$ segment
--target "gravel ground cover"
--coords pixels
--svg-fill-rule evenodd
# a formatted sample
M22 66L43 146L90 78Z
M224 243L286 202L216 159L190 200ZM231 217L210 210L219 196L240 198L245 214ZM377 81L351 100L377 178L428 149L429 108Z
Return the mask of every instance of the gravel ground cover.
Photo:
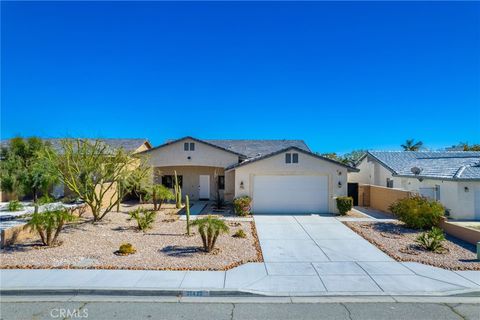
M407 261L418 262L434 266L452 270L480 270L480 263L476 258L475 246L453 237L447 236L443 246L447 249L445 253L435 253L422 249L415 241L422 231L407 228L402 222L350 222L343 222L354 231L386 253L397 261Z
M135 229L136 222L128 220L128 211L135 209L138 205L122 206L121 212L110 212L100 223L92 224L91 219L87 214L75 223L67 225L59 238L62 244L49 248L40 246L39 240L30 240L11 246L0 251L0 268L87 268L120 269L181 270L225 270L247 262L257 262L263 260L255 229L253 222L226 222L230 229L229 233L218 237L215 253L203 253L201 239L195 227L192 226L193 236L186 236L186 222L178 219L177 209L172 205L166 205L158 214L153 228L144 233ZM137 250L135 254L124 256L119 256L115 254L121 244L126 242L131 243ZM246 238L236 238L231 236L239 229L243 229L247 236Z

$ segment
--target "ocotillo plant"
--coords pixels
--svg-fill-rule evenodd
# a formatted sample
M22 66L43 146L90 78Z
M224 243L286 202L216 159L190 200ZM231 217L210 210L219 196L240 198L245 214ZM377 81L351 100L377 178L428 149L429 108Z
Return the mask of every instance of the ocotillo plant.
M174 171L174 179L175 179L174 183L174 187L176 203L176 208L179 209L181 208L182 204L182 199L181 188L178 182L178 177L176 171Z
M187 194L185 198L186 204L186 221L187 225L186 226L187 231L187 235L190 235L190 210L189 201L189 197Z

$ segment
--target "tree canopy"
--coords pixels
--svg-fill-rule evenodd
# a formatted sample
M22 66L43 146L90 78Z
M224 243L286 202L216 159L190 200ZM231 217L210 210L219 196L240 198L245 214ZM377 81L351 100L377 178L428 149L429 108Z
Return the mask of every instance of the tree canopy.
M120 149L113 150L100 141L91 141L80 139L65 139L60 142L61 148L58 152L51 150L45 153L45 159L59 172L60 180L73 192L89 206L93 215L95 221L99 221L121 201L118 184L122 182L128 181L132 174L137 172L136 168L140 165L138 159Z
M407 139L405 143L403 144L401 144L401 146L404 150L405 151L417 151L422 148L423 148L423 142L421 141L415 142L415 140L413 139Z
M21 137L17 137L10 140L8 147L2 148L0 156L2 160L0 164L0 171L1 175L0 182L0 186L1 190L12 193L18 196L32 195L34 201L37 201L39 193L46 193L52 185L59 181L59 177L58 173L54 168L42 155L52 150L50 144L35 137L24 139Z

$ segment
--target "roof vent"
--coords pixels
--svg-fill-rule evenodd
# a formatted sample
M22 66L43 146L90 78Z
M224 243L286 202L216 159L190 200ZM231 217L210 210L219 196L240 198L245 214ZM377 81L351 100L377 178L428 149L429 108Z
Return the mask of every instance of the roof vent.
M419 175L422 171L422 169L417 167L413 167L412 166L411 171L414 175Z

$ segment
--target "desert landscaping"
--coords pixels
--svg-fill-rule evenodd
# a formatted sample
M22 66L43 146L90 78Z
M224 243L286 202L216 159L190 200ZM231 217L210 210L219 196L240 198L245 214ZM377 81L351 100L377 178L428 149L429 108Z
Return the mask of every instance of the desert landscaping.
M219 236L215 250L209 253L204 252L202 248L202 242L196 227L191 227L192 232L190 236L186 235L186 221L180 219L179 210L172 204L165 204L157 214L152 227L144 232L137 229L135 220L130 220L129 212L141 206L152 210L152 204L122 204L120 212L112 212L101 221L92 223L92 217L86 213L76 221L65 226L57 244L51 247L41 245L37 237L9 246L0 252L0 268L79 268L166 270L225 270L243 263L262 261L261 255L253 222L247 221L231 221L225 222L229 228L228 233ZM115 253L122 243L131 243L136 250L135 254L121 255ZM239 230L244 230L246 238L232 236Z
M423 230L412 229L407 227L401 221L389 222L351 222L343 222L349 227L368 241L376 246L391 257L398 261L412 261L452 270L480 270L480 266L475 253L475 246L456 238L447 235L442 244L443 249L439 252L430 251L422 248L416 240L422 234Z

